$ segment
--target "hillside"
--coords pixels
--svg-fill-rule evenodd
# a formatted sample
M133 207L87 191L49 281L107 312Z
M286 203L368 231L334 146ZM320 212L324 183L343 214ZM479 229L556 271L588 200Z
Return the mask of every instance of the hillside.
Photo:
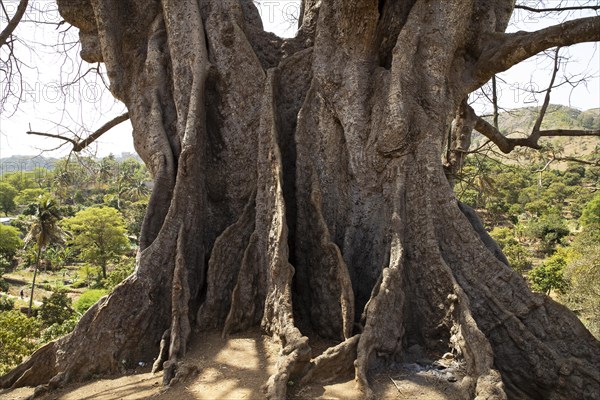
M26 155L17 155L9 157L0 158L0 174L13 172L17 171L26 172L35 170L37 168L43 168L49 170L53 170L56 162L60 159L57 158L40 156ZM135 153L125 152L118 155L114 155L114 159L119 163L127 159L132 158L139 162L142 162L141 158ZM95 160L99 160L99 158L94 158Z
M541 126L543 130L552 129L600 129L600 108L591 109L583 111L562 105L550 105ZM530 133L534 125L539 112L539 107L526 107L499 113L499 129L504 135L513 137L524 136ZM563 137L544 138L539 142L551 145L555 149L560 150L564 156L583 156L592 154L600 144L600 137L580 137L576 139ZM473 140L475 144L480 143L483 138L481 134L476 134Z
M18 155L2 158L0 158L0 174L18 171L26 172L31 171L37 168L44 168L50 170L54 169L54 165L58 159L49 157L25 155Z

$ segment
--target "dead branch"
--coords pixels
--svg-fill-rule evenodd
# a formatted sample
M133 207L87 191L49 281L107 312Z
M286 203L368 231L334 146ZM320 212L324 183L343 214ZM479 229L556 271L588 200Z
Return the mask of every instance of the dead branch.
M27 134L48 137L63 140L69 142L74 145L72 151L78 153L84 149L96 140L105 133L117 125L129 119L129 113L127 112L119 116L118 116L104 124L104 125L84 139L78 141L63 135L54 134L32 131L30 130L26 132Z
M21 20L27 8L28 4L28 0L21 0L13 17L9 20L7 25L4 30L0 33L0 48L5 44L7 40L12 34Z
M600 10L600 6L570 6L566 7L544 8L535 8L523 5L515 5L514 9L520 9L525 10L531 12L539 13L550 12L560 12L571 11L592 10Z

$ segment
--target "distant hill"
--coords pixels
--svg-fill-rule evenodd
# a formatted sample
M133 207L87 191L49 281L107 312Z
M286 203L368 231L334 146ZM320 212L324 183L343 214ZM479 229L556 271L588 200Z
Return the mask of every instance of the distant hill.
M45 168L50 170L54 169L54 165L58 159L54 158L39 156L26 156L18 155L0 159L0 174L18 171L31 171L37 168Z
M541 129L545 130L550 129L600 129L600 107L583 111L570 107L558 105L550 105L544 118ZM526 107L500 113L499 118L499 129L506 136L512 137L527 136L531 131L539 114L539 107ZM540 143L549 142L556 148L562 148L564 156L579 156L588 155L597 150L595 146L600 146L600 137L578 137L574 138L564 137L556 137L552 138L543 138ZM482 139L481 135L477 135L476 143Z
M23 155L13 156L4 158L0 158L0 174L17 171L21 171L25 172L34 170L36 168L45 168L49 170L53 170L55 163L60 159L56 158L39 156ZM141 158L135 153L126 152L114 156L116 161L121 162L129 158L133 158L140 162L142 162Z

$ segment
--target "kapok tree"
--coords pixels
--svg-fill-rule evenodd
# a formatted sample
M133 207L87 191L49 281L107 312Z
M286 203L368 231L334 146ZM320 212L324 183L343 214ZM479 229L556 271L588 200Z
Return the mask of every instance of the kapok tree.
M282 39L264 31L259 15L251 0L57 0L64 19L79 28L83 60L105 63L113 94L127 105L137 151L153 172L154 188L142 230L136 272L84 315L73 333L44 347L1 380L1 387L46 384L53 386L99 374L113 372L135 361L157 358L155 369L165 368L165 383L174 379L195 331L219 329L224 335L258 326L281 342L282 349L276 372L266 385L268 398L285 399L287 381L328 379L354 368L358 385L369 395L368 370L381 362L401 360L405 348L417 343L434 353L452 350L465 360L467 375L461 384L476 398L599 398L600 345L570 311L545 296L531 292L522 278L510 269L472 211L458 204L446 177L442 157L455 140L448 140L454 118L455 128L466 124L465 97L497 74L545 49L600 39L600 16L572 20L535 32L504 33L515 4L513 0L303 1L298 33L294 39ZM339 344L315 358L310 347L313 334L337 340Z

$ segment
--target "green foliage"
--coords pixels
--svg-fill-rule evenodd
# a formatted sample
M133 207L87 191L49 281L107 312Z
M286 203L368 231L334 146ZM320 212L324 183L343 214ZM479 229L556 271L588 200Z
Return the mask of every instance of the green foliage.
M39 198L46 194L47 195L43 189L34 188L32 189L25 189L19 192L19 193L15 198L15 203L19 205L24 206L37 202Z
M563 294L566 293L569 286L568 281L564 275L564 271L567 264L567 256L565 251L559 251L541 264L530 271L528 275L531 286L533 290L545 293L549 295L551 291L556 291Z
M490 233L490 234L498 244L507 258L511 267L518 273L522 274L532 267L532 263L529 252L527 250L516 238L514 234L514 230L506 227L495 227Z
M39 199L35 207L35 213L31 222L28 233L25 239L26 244L33 243L43 250L50 244L62 241L63 233L58 223L59 223L61 216L55 199L49 196L46 196Z
M126 258L121 260L113 270L108 274L107 278L102 280L103 285L108 291L112 291L116 286L133 273L135 266L135 259L131 258Z
M41 343L46 343L59 338L63 336L72 332L77 324L78 318L75 316L65 320L61 323L55 323L51 325L42 332L41 339Z
M123 212L126 218L127 226L128 233L133 236L137 238L140 234L143 222L146 212L148 205L148 200L142 200L133 203L129 205L129 207Z
M101 298L107 294L106 290L100 289L92 289L83 293L79 298L74 304L74 308L78 313L83 314Z
M14 199L18 193L17 189L10 184L6 182L0 182L0 210L4 212L6 216L7 215L15 209L15 204Z
M6 311L0 313L0 375L2 375L18 364L34 350L38 345L37 340L40 334L40 325L37 319L28 317L18 311Z
M600 225L600 194L597 194L584 208L581 216L579 220L582 226L587 227L594 225Z
M91 207L78 212L75 216L64 220L64 224L67 229L72 232L73 238L71 242L74 247L80 252L80 256L82 260L102 268L103 276L105 279L107 275L107 264L126 252L130 246L129 241L126 235L126 227L124 219L117 209L101 206L99 207Z
M518 273L523 274L527 271L532 268L532 262L530 257L530 253L522 244L517 243L515 244L511 244L504 247L503 252L507 258L509 262L511 267Z
M101 274L101 267L96 267L85 262L78 270L77 275L79 280L71 286L75 288L88 287L97 287L101 286L102 275Z
M553 212L529 222L524 233L530 237L541 241L542 247L542 251L547 254L551 254L557 245L561 243L561 239L567 236L570 232L563 218L558 214Z
M23 247L23 241L19 238L20 233L18 229L11 226L0 225L0 255L5 257L10 263L18 250Z
M593 230L589 230L579 235L576 238L573 244L574 254L568 261L565 269L564 274L570 285L570 289L561 299L572 309L578 313L588 328L596 337L600 339L600 226Z
M9 311L14 309L14 300L11 298L3 294L0 294L0 312Z
M46 327L56 324L61 324L66 320L72 317L74 313L71 299L68 297L66 292L59 290L54 290L50 297L45 297L42 304L39 308L38 313L38 317L41 321L43 326Z

